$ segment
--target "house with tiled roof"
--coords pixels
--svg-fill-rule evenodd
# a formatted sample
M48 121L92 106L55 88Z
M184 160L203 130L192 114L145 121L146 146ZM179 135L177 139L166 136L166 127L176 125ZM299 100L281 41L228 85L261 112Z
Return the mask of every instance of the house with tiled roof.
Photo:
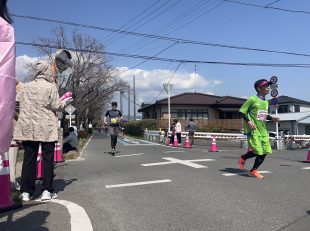
M171 118L186 119L192 118L195 119L203 119L207 120L218 119L240 119L239 109L245 101L245 99L229 96L217 96L208 94L198 93L183 93L170 97L171 113ZM142 113L144 119L168 119L168 99L166 98L157 101L152 104L142 104L142 105L138 112Z

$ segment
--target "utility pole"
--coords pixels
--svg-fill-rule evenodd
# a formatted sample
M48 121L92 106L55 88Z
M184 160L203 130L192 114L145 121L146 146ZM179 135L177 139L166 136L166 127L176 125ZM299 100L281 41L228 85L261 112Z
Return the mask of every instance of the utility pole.
M196 63L195 65L195 94L196 92Z
M168 95L168 130L170 133L171 129L171 111L170 100L171 88L173 85L169 83L165 84L164 83L164 88L166 91Z
M128 121L130 121L130 113L131 115L130 108L130 87L128 84Z
M134 100L133 98L134 103L133 107L134 105L134 121L136 121L136 96L135 81L135 76L133 76L133 96Z
M123 90L120 90L120 110L123 114Z

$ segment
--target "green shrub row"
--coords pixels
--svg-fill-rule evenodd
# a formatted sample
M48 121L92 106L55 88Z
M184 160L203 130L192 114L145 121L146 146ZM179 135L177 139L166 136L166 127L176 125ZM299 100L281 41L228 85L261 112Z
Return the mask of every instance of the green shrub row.
M130 121L125 123L126 129L126 133L131 136L143 137L145 129L152 130L156 130L156 121L154 120L141 120L137 121Z

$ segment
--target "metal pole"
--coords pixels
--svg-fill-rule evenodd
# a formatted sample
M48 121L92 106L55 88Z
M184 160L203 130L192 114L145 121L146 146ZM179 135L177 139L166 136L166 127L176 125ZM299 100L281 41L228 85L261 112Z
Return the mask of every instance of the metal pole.
M128 84L128 121L130 121L130 113L131 115L130 108L130 87Z
M195 65L195 94L196 92L196 63Z
M124 91L120 90L120 110L123 114L123 92Z
M171 129L171 114L170 109L171 111L170 106L170 85L169 82L167 88L168 94L168 130L170 133Z
M279 142L280 144L279 139L279 124L280 123L276 122L276 132L277 146L277 150L281 149L279 147ZM276 106L276 118L278 118L278 109Z
M69 126L70 128L72 124L72 120L71 117L72 119L72 114L69 114Z
M136 121L136 96L135 81L135 76L133 76L133 91L134 103L133 107L134 105L134 121Z

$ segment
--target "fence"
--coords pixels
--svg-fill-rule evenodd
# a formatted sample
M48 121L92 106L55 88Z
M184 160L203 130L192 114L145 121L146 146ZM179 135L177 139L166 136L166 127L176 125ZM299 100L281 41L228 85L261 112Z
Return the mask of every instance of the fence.
M240 133L221 133L199 132L195 132L194 137L196 139L212 139L214 136L217 139L223 140L240 141L240 147L245 147L245 144L247 140L246 136ZM310 135L287 135L279 138L282 146L285 143L288 149L293 149L293 144L296 143L300 143L300 146L304 147L307 141L309 145L310 139ZM146 130L144 134L145 139L154 142L164 142L165 138L165 132L163 131L148 131ZM182 138L184 138L187 136L188 132L181 132ZM270 141L275 142L277 139L273 137L270 137ZM284 149L283 146L281 149Z
M196 126L197 126L199 131L203 130L204 131L218 132L223 131L240 131L242 127L242 119L214 119L210 120L202 119L198 119L200 120L195 120ZM168 127L168 120L166 119L159 119L161 120L156 120L156 125L157 129L167 129ZM188 120L186 119L178 119L182 126L182 128L187 128Z

